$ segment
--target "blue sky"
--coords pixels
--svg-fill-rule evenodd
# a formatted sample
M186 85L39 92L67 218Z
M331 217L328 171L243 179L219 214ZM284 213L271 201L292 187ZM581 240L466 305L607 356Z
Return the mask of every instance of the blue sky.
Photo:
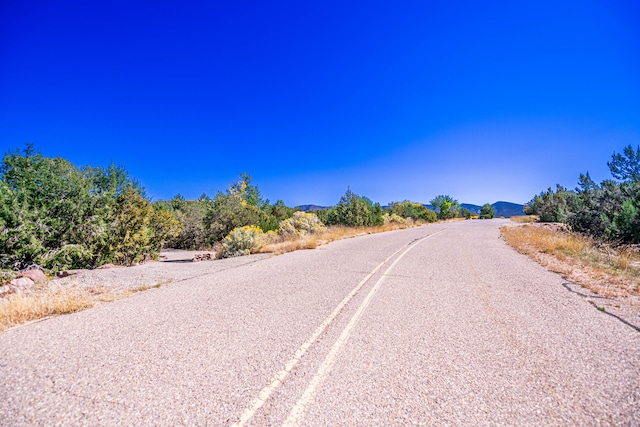
M30 1L4 0L0 2L0 151L5 152L31 142L43 155L65 157L77 165L106 166L112 162L122 165L143 184L153 199L168 199L179 193L190 199L223 190L243 172L250 173L265 197L291 204L335 204L347 188L383 204L406 199L425 203L438 194L448 194L462 202L481 204L501 200L523 203L555 183L574 188L580 172L589 171L596 182L610 177L606 164L614 151L640 144L640 11L637 1L542 1L480 2L402 1L244 2Z

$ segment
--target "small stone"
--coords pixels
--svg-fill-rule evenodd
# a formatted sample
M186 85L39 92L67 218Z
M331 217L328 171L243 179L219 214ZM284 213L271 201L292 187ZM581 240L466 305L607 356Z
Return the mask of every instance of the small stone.
M33 282L37 283L46 282L47 278L44 273L40 270L36 269L31 269L33 270L27 270L23 272L22 272L20 277L27 278L28 278L34 281Z
M214 255L210 253L205 253L203 254L197 254L192 258L192 262L205 261L213 260L214 259Z

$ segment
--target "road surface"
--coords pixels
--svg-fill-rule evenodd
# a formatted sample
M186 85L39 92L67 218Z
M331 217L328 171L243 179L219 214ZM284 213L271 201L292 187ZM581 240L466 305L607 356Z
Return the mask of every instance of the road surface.
M253 426L290 425L401 426L412 425L535 426L558 425L640 425L640 332L593 307L586 299L564 288L567 281L512 250L499 238L501 220L445 223L343 240L311 250L270 257L261 256L184 265L183 279L115 302L101 304L88 310L19 327L0 334L0 425L242 425Z

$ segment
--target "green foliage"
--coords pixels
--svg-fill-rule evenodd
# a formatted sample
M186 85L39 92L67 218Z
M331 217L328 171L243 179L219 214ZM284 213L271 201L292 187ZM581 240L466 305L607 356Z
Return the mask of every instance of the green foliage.
M611 161L607 163L613 177L624 182L640 182L640 145L635 152L630 144L629 146L625 147L622 154L614 153Z
M429 222L433 222L437 221L437 214L420 203L416 203L408 201L401 202L391 202L386 210L391 214L395 214L403 218L410 218L421 221Z
M302 212L295 212L292 217L284 220L280 222L279 230L278 234L285 237L297 237L309 234L315 234L326 230L326 228L315 214Z
M459 215L460 203L448 195L439 195L430 201L430 203L436 211L439 219L445 219L454 218Z
M541 222L566 222L570 211L570 207L574 202L574 193L557 184L557 187L555 191L550 188L545 192L541 193L528 203L528 213L538 215Z
M139 185L131 179L123 168L112 165L108 168L78 168L63 158L47 158L36 152L32 146L27 146L22 155L19 151L5 153L0 168L0 267L18 270L33 265L52 270L93 267L109 260L126 259L115 255L116 246L113 242L129 224L135 225L135 221L119 223L122 205L119 198L128 191L134 192L148 204ZM147 256L154 257L168 234L161 234L167 224L167 218L163 219L164 226L157 226L152 220L144 220L156 227L147 232L144 239L131 230L127 231L132 235L139 236L126 243L133 252L140 252L136 245L146 242L147 246L142 251Z
M528 205L526 213L539 215L541 221L565 222L572 230L588 234L596 238L623 243L640 243L640 149L636 152L628 145L622 155L614 153L609 164L612 175L621 182L606 180L598 185L591 178L588 173L580 175L577 189L570 191L558 185L556 191L549 190L535 197Z
M0 285L4 285L4 284L8 283L14 279L17 278L17 274L15 271L11 270L4 270L0 269Z
M250 225L251 226L246 226L235 228L223 239L221 249L217 256L219 258L224 258L248 255L252 252L260 248L263 244L264 234L259 227Z
M260 209L267 206L269 201L265 201L262 197L259 188L251 184L252 182L252 178L249 174L243 173L240 176L239 180L230 186L228 191L228 195L241 199L244 203Z
M208 205L208 209L203 219L205 231L207 235L207 241L209 245L221 240L235 228L251 225L257 225L267 219L267 214L255 206L247 203L243 198L233 194L224 194L219 192L213 200Z
M494 218L495 214L495 210L493 206L487 203L482 206L480 213L480 218L485 219L490 219Z
M339 202L335 207L329 209L325 212L318 212L323 223L330 225L343 225L355 227L360 226L365 226L382 225L384 222L382 218L383 214L381 206L377 203L375 204L367 198L359 196L348 189Z
M640 208L640 204L632 200L628 199L623 202L621 210L615 214L613 221L612 234L625 242L631 243L640 242Z
M205 227L204 220L210 201L205 195L201 196L199 200L186 200L179 194L167 202L156 202L156 204L171 212L176 219L182 224L182 229L178 235L167 241L166 245L172 248L190 250L203 250L209 248L208 237Z

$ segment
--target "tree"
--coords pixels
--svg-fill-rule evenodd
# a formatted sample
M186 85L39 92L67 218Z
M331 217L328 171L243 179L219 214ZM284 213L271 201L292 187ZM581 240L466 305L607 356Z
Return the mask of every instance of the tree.
M629 146L625 147L622 154L613 153L611 161L607 163L610 169L612 176L617 179L624 182L628 182L632 181L636 182L640 182L640 145L635 152L630 144Z
M435 222L437 219L437 215L431 210L421 204L408 201L401 202L390 202L387 210L389 213L398 215L402 218L413 218L411 219L431 222Z
M541 222L567 222L571 209L575 204L575 193L557 184L555 191L550 188L545 192L542 192L527 204L528 208L527 213L538 215Z
M334 207L324 212L317 212L323 223L331 225L339 224L353 227L360 226L382 225L384 222L382 208L378 203L374 203L366 197L361 197L354 193L348 188L346 193L342 196L339 203Z
M44 157L29 144L22 153L16 151L5 154L0 165L0 268L23 269L33 265L53 271L71 268L91 268L106 262L135 262L138 253L145 257L153 257L157 255L164 240L173 233L174 225L166 214L159 215L154 218L153 209L141 208L150 205L138 183L130 178L123 168L112 165L108 168L76 167L65 159ZM121 198L124 194L133 205L142 207L123 221L121 208L125 205ZM133 258L117 255L114 251L120 250L116 241L124 236L119 245L128 245L126 253L134 253ZM145 237L138 237L139 229L137 221L142 221L147 229L142 232Z
M430 203L434 208L438 214L438 219L447 219L457 217L459 212L460 204L459 202L448 195L439 195L430 201Z
M261 209L268 205L268 200L264 200L261 195L259 188L251 184L252 182L252 176L246 173L242 173L238 181L233 184L229 187L228 194L239 198L245 203L249 205L254 206Z
M487 203L482 206L480 213L480 218L485 219L490 219L494 218L495 214L495 210L493 206Z

